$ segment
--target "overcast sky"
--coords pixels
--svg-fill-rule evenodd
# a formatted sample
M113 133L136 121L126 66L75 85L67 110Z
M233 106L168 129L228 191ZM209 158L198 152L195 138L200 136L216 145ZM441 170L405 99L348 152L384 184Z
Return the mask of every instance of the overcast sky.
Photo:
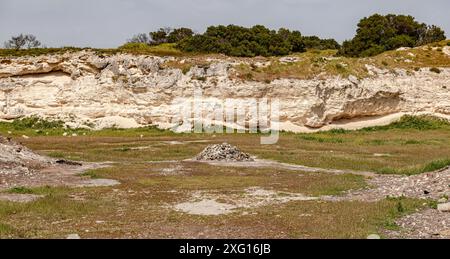
M359 19L377 12L382 13L412 14L419 21L440 26L450 35L450 0L290 0L0 0L0 45L14 34L25 33L35 34L46 46L114 47L119 46L134 34L155 30L160 27L190 27L199 32L203 32L208 25L227 24L234 24L246 26L261 24L274 29L281 27L300 30L303 34L334 38L339 41L350 38L354 35L357 23Z

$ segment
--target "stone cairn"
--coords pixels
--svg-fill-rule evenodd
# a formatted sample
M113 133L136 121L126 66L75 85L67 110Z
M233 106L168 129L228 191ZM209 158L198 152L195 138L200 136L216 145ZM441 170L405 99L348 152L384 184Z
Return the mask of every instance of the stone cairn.
M235 162L254 161L249 154L241 152L238 148L227 143L219 144L211 145L207 146L201 153L197 155L195 159L199 161L226 161Z

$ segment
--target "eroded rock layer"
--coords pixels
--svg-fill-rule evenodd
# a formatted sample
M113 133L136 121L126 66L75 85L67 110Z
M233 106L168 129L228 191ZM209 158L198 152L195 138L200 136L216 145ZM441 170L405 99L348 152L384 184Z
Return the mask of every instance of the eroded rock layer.
M338 127L345 127L347 122L355 127L365 126L373 118L375 124L387 123L378 116L395 116L405 113L431 113L445 116L450 114L450 69L442 68L440 73L435 73L426 68L411 72L398 69L389 71L367 66L370 77L361 80L353 76L347 78L331 77L324 79L301 80L295 79L279 79L269 82L246 81L230 76L240 61L223 59L211 59L208 66L192 66L188 70L167 66L165 64L175 61L183 64L182 58L170 58L121 54L109 56L98 55L88 51L48 56L12 58L0 58L0 119L8 120L33 115L63 120L73 127L87 127L102 128L114 126L121 127L135 127L149 125L156 125L162 128L173 127L173 118L179 109L172 104L174 100L181 97L192 98L195 89L200 89L209 102L208 107L221 106L226 98L236 99L240 102L247 102L249 98L276 98L280 100L281 112L280 121L281 129L296 131L303 131L329 127L334 124ZM205 111L204 118L209 119L211 112Z

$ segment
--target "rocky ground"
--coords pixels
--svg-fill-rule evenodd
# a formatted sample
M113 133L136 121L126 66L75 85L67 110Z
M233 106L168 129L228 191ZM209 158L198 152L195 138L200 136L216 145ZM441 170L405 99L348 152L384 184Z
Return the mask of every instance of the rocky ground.
M353 190L338 196L306 196L299 193L282 192L256 187L249 188L242 192L214 193L207 190L192 192L189 199L175 204L168 204L172 209L194 215L219 215L237 212L245 214L258 207L295 201L321 200L334 202L345 201L354 201L375 202L389 197L394 198L404 197L422 199L426 203L434 200L437 204L435 209L422 210L399 219L395 223L399 226L399 230L384 230L382 234L390 238L450 238L450 205L448 199L450 195L450 167L438 171L410 176L388 175L361 173L366 179L368 187L358 190ZM107 166L103 164L83 163L53 159L38 154L18 143L0 136L0 192L0 200L16 202L28 202L41 198L39 195L11 193L6 191L14 187L63 186L88 187L119 185L118 181L106 179L89 179L78 176L85 170ZM228 143L215 145L208 145L194 160L201 162L224 162L223 166L259 166L285 169L290 170L336 174L346 173L339 170L325 170L317 168L307 168L279 163L262 163ZM177 165L161 169L160 175L170 176L182 174L190 174L181 165ZM349 170L347 173L358 173Z
M385 231L385 235L391 238L400 238L415 239L419 238L432 239L436 239L441 238L450 239L450 212L442 212L432 209L428 209L423 211L408 215L396 221L396 224L401 228L399 231L395 231L389 230Z
M450 195L450 167L433 172L410 176L372 174L364 172L350 172L366 176L368 187L360 190L353 190L341 196L305 197L300 199L320 199L333 202L353 200L369 202L375 202L389 197L394 198L406 197L437 201L439 204L437 208L418 212L397 220L396 224L401 227L401 231L386 231L385 235L391 238L450 238L450 206L448 199ZM228 214L237 208L248 207L248 203L254 206L261 206L265 204L286 202L300 198L292 194L284 195L264 190L257 190L254 193L263 195L245 195L239 198L225 197L217 197L212 194L198 193L193 194L192 200L175 206L175 209L193 214L210 215ZM238 148L225 143L220 145L210 145L195 158L200 161L217 162L226 162L225 166L267 166L285 168L293 170L304 169L312 172L343 173L342 171L322 170L313 168L291 167L281 163L256 162L250 155L240 152ZM230 203L222 203L216 201L229 199ZM249 203L249 197L255 198ZM282 195L286 198L281 199Z
M0 136L0 171L3 176L8 176L15 177L13 176L23 175L28 177L32 177L34 175L34 171L44 168L48 166L52 163L51 159L36 154L27 148L18 143L14 142L9 138L7 138Z
M389 197L406 197L437 201L438 204L436 209L429 209L406 216L394 222L400 227L400 231L384 231L386 236L392 238L450 238L450 204L448 198L450 195L450 167L445 169L433 172L410 176L380 175L368 179L369 187L362 190L352 191L340 197L326 197L325 199L334 201L347 200L375 201Z
M106 186L118 184L118 182L106 179L88 179L77 176L87 170L106 166L107 165L96 163L80 163L71 161L54 159L40 155L32 151L21 144L4 137L0 136L0 191L5 191L17 187L30 187L51 186ZM20 202L27 202L39 197L29 194L4 193L0 195L0 200L4 200Z
M450 168L445 168L445 169L433 172L410 176L386 175L377 175L369 177L367 180L369 187L362 190L352 191L340 197L333 197L332 200L350 200L375 201L389 197L410 197L414 198L438 200L445 201L450 195Z

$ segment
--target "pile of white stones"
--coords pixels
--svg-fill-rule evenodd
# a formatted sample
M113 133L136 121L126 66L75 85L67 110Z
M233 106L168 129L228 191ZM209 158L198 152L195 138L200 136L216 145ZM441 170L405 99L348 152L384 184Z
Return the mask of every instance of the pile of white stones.
M240 151L238 148L227 143L222 144L210 145L205 148L199 155L197 155L195 159L199 161L220 161L235 162L254 161L249 154Z

